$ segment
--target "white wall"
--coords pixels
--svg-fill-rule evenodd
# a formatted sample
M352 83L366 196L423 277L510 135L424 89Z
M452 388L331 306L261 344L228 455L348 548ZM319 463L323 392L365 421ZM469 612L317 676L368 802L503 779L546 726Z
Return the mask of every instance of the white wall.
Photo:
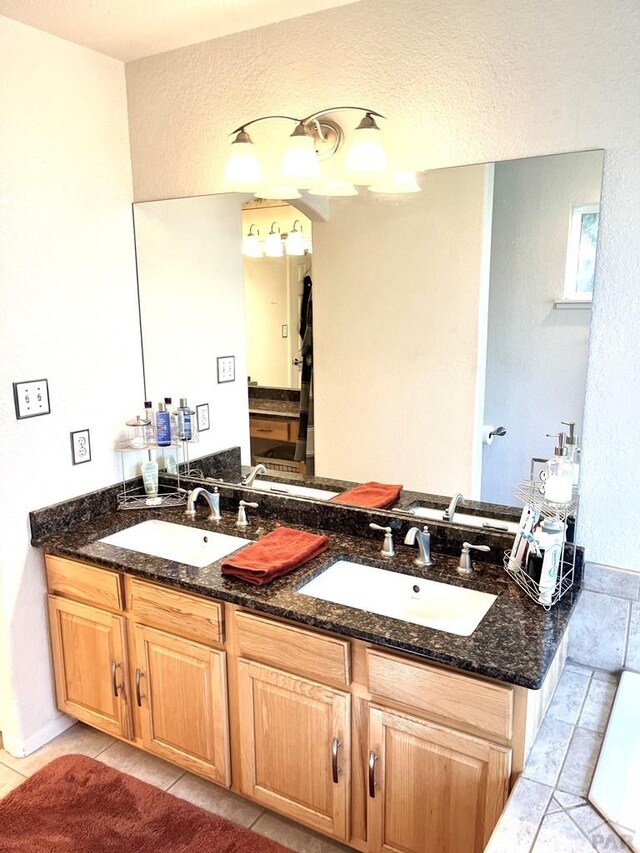
M564 284L571 209L575 205L599 203L603 160L601 151L500 163L495 168L485 411L485 423L505 426L508 434L483 450L482 499L491 502L512 503L513 487L528 472L531 456L545 458L552 454L555 441L544 436L566 429L560 422L574 420L579 438L582 434L591 311L580 308L556 311L553 300L564 298Z
M478 361L484 365L485 349L480 352L479 319L483 315L488 286L484 279L485 265L486 200L491 197L493 167L478 166L430 172L423 176L423 192L399 200L373 195L332 200L329 222L314 224L314 381L316 444L316 471L319 475L361 481L375 480L402 484L406 487L445 495L459 490L472 497L475 447L475 398Z
M633 346L640 325L638 220L640 213L640 55L637 50L640 10L637 0L566 0L552 4L457 0L367 0L354 4L131 63L127 71L135 194L140 199L209 193L219 179L228 148L228 133L243 120L271 113L303 114L332 104L355 103L373 107L389 117L386 132L397 160L423 169L596 148L606 149L596 296L594 301L583 440L582 500L579 539L586 544L588 559L639 570L640 536L637 472L640 468L640 444L636 437L640 406L635 390L640 369L640 348Z
M0 431L2 446L0 567L2 626L0 636L0 725L7 748L17 754L35 748L67 724L54 707L45 611L45 589L41 554L29 547L28 511L116 482L121 474L111 447L124 421L140 407L142 386L131 212L132 191L123 65L117 62L5 18L0 18L0 110L3 128L0 138L0 288ZM12 397L12 381L45 378L49 379L51 415L17 422ZM70 455L70 430L91 428L92 462L73 468Z
M134 211L147 396L155 405L168 395L176 406L180 397L186 397L192 409L198 404L209 403L210 429L199 436L199 444L190 446L191 459L234 445L241 446L244 461L249 464L249 446L244 291L242 255L228 250L230 246L240 246L242 225L241 202L236 194L219 195L137 204ZM235 382L218 384L217 379L217 357L235 355Z

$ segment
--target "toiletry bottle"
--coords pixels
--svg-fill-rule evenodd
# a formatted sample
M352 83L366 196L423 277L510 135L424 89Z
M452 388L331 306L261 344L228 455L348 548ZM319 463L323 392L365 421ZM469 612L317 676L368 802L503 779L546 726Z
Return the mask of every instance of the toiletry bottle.
M144 488L146 495L150 498L156 498L158 495L158 466L156 462L152 460L144 462L141 467Z
M178 428L179 439L189 441L192 437L192 430L191 411L187 404L187 398L180 398L180 405L177 410Z
M167 410L164 402L159 402L156 414L156 439L158 446L165 447L171 445L171 425L170 414Z
M573 486L577 487L579 482L580 464L580 450L578 444L578 438L575 434L575 422L561 422L568 427L568 432L566 441L567 447L567 453L569 460L573 466Z
M165 406L170 418L170 426L172 439L174 440L178 437L179 433L178 424L178 417L176 409L172 409L172 397L165 397L164 400Z
M546 499L552 503L565 504L571 502L573 483L573 465L568 458L565 433L546 435L549 437L558 437L558 443L555 448L554 455L546 464L542 476L545 482L544 493Z
M146 444L155 444L155 439L154 416L152 406L152 401L145 401L144 404L145 411L144 418L147 423L144 430L144 439Z
M534 537L538 547L543 556L539 585L540 592L538 600L542 605L551 605L555 590L563 551L565 524L557 519L544 519L534 533Z

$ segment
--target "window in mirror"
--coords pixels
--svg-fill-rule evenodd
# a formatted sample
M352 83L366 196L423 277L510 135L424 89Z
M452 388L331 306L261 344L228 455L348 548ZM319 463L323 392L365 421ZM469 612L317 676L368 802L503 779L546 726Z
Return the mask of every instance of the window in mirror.
M595 262L599 220L599 204L587 204L573 207L571 213L564 297L569 300L591 301L593 292L595 272Z

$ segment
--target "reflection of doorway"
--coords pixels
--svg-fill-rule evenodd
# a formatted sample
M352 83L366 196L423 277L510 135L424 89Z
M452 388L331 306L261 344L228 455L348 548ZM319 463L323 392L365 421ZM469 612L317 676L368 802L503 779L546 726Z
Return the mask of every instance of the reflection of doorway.
M301 342L299 332L304 276L311 274L311 221L297 209L283 201L257 201L243 205L243 234L259 234L260 257L244 256L244 268L247 350L247 371L251 383L259 386L300 389L300 358ZM304 237L305 255L292 255L287 253L287 237L295 224ZM266 239L271 232L278 234L282 255L274 257L265 255L270 250Z

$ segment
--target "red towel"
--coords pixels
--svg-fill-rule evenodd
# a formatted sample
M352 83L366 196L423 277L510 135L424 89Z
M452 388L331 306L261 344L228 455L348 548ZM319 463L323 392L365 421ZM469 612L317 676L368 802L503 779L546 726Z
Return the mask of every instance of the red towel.
M244 548L227 558L222 565L222 575L235 577L256 585L262 585L299 567L323 553L329 545L329 537L284 527L279 527L256 542Z
M330 499L330 502L366 507L383 509L392 506L398 500L403 488L403 485L393 485L377 483L373 482L364 483Z

